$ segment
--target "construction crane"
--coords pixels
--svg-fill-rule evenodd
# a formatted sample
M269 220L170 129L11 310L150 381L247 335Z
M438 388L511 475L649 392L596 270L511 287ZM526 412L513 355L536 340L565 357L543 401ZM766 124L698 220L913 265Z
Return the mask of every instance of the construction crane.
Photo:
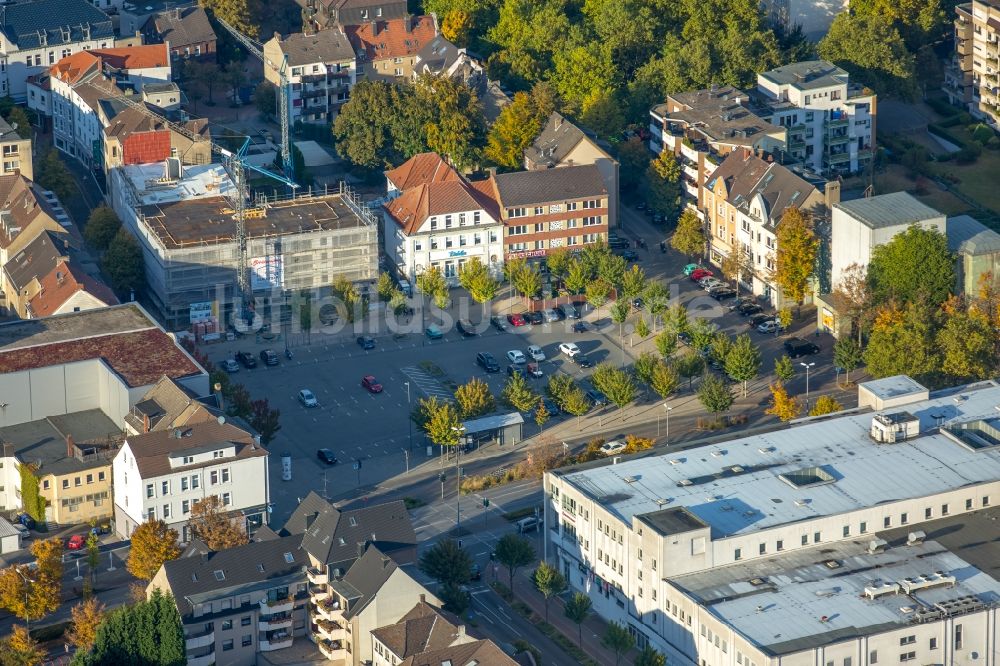
M237 288L240 293L242 308L241 316L245 318L250 310L253 294L248 268L246 221L247 215L247 202L251 199L247 182L247 170L256 172L283 183L293 190L299 186L289 178L250 163L247 159L247 150L251 142L250 137L246 136L240 148L234 152L206 139L178 123L173 122L150 109L145 103L131 99L129 95L119 94L112 98L117 101L157 120L173 131L185 137L193 143L209 143L212 152L222 156L222 165L233 182L235 189L234 193L224 194L233 206L233 218L236 222L237 262Z
M278 90L281 131L281 144L280 148L282 168L286 178L294 178L293 167L290 149L289 124L289 112L290 84L287 76L288 64L287 55L283 55L282 62L278 64L274 63L264 55L262 44L240 33L235 27L216 15L216 20L245 48L262 62L264 66L270 68L277 73L279 80Z

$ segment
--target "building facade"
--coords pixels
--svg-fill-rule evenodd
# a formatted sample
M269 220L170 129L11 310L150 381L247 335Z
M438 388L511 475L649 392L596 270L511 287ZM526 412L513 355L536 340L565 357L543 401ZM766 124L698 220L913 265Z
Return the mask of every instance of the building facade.
M217 37L209 21L206 11L202 7L192 6L190 7L169 9L148 20L143 29L146 43L158 43L169 44L171 58L175 60L193 58L211 62L215 61L217 46Z
M371 80L406 81L412 78L417 55L425 45L433 40L438 33L436 18L432 15L426 16L406 16L402 18L385 20L375 19L355 25L348 25L344 29L357 56L358 76Z
M277 87L281 84L280 67L287 56L286 75L289 86L289 122L328 123L334 120L341 106L349 99L350 91L357 79L355 53L344 32L338 28L332 28L315 34L295 33L282 39L277 35L264 44L263 50L265 57L265 78Z
M34 180L33 167L32 143L30 138L22 138L18 130L31 128L14 128L6 120L0 119L0 159L0 176L21 175L30 180Z
M955 6L956 17L954 24L954 57L945 69L944 90L951 103L960 106L996 130L1000 129L1000 58L1000 3L996 0L975 0Z

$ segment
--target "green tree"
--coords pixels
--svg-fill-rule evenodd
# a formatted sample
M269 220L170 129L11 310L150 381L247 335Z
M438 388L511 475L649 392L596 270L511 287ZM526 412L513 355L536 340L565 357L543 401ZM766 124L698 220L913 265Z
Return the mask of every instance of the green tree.
M523 297L528 298L536 296L540 293L542 286L542 280L540 272L533 266L525 265L512 276L512 283L514 287Z
M461 439L461 419L457 409L451 402L438 402L428 415L428 419L423 426L429 440L440 447L456 447Z
M485 303L493 300L499 288L499 283L492 275L489 270L478 257L472 257L460 266L458 277L460 285L467 290L477 303Z
M855 339L848 337L842 337L835 342L833 350L833 358L836 366L844 369L846 373L846 380L849 385L850 382L850 373L861 365L864 357L862 347Z
M265 398L251 402L251 413L249 421L251 426L260 435L261 441L264 445L269 444L281 427L280 422L280 410L270 408L269 401Z
M676 391L680 383L680 376L677 370L674 366L663 361L659 361L654 367L651 376L650 385L653 389L662 399L666 399Z
M56 148L52 148L47 151L42 159L34 165L34 173L36 182L44 189L52 191L64 205L68 204L70 197L77 191L77 187L59 152Z
M426 296L431 298L436 305L443 310L447 308L449 297L449 289L445 278L440 268L436 266L431 266L417 276L415 282L419 291Z
M457 388L454 395L463 419L475 418L492 412L496 407L495 400L487 383L478 378L474 378Z
M592 607L592 602L588 595L581 592L577 592L564 604L564 615L578 625L578 646L582 646L582 624L590 614Z
M427 425L430 421L435 413L443 406L444 402L435 396L429 396L431 397L418 399L417 404L413 409L410 417L414 424L420 429L425 430Z
M677 214L680 206L680 182L682 174L681 166L674 154L664 150L657 159L651 161L647 169L645 178L646 186L647 205L656 212L664 216L669 220L674 218Z
M666 657L647 644L646 646L638 656L634 662L634 666L666 666Z
M127 294L131 291L141 292L145 284L144 262L141 248L133 236L125 228L120 228L107 248L101 260L101 268L108 277L112 288L120 294Z
M567 269L567 273L564 282L566 289L572 294L579 294L585 290L590 279L585 264L578 259L574 259L569 262Z
M90 573L91 584L96 581L96 571L99 564L99 557L100 553L99 549L100 543L97 535L91 532L87 538L86 542L87 556L87 562Z
M596 388L606 396L608 400L619 408L622 419L624 420L624 407L635 399L637 392L634 378L631 373L625 370L615 368L609 364L603 362L595 370L591 378Z
M448 611L457 615L463 615L468 608L471 602L471 597L469 593L463 589L461 585L451 582L446 582L439 587L438 594L443 603L443 608Z
M536 587L544 597L545 617L545 621L548 622L548 615L549 601L552 596L557 596L566 590L568 586L566 579L559 571L556 567L552 566L543 560L535 571L533 578Z
M689 381L689 390L693 383L693 378L702 374L705 366L704 360L701 355L692 350L690 350L678 357L675 363L675 367L679 375Z
M22 106L13 106L10 112L4 117L8 122L16 131L21 139L30 139L32 135L32 121L28 112Z
M508 379L505 385L501 396L504 402L512 408L521 412L528 412L533 409L538 399L537 395L531 388L521 373L514 373Z
M556 280L562 280L567 274L572 259L571 250L567 247L553 248L546 256L544 260L547 268L551 276Z
M388 273L383 271L380 274L376 284L376 290L380 298L386 301L389 301L397 287L394 280Z
M977 310L959 309L944 318L944 323L937 335L938 344L942 357L942 370L956 382L966 382L985 379L996 374L997 366L996 346L997 342L997 331L992 327L988 318Z
M394 152L393 132L397 119L396 95L392 84L379 80L364 79L352 87L350 99L340 109L332 127L338 153L356 165L372 169L385 168L399 159Z
M665 328L676 335L689 332L691 327L687 309L684 305L677 303L668 310L664 318Z
M102 204L92 211L84 228L84 238L88 245L99 253L105 252L121 228L121 222L115 212L109 207Z
M876 378L905 374L917 380L932 383L941 366L941 358L935 337L936 316L912 302L905 310L891 314L881 314L873 327L864 355L868 373Z
M646 338L650 333L649 325L644 317L640 313L635 325L635 334L639 337L640 341Z
M609 309L610 315L613 322L619 325L619 339L622 358L622 362L624 365L624 351L623 328L631 309L628 301L624 300L616 300Z
M561 409L565 398L576 386L576 382L569 375L558 373L549 376L546 387L545 392Z
M788 382L794 377L795 373L794 363L789 356L783 354L783 356L776 358L774 364L774 374L780 382Z
M553 69L550 73L550 80L563 102L564 109L571 115L577 115L586 111L588 104L603 92L614 88L615 71L608 49L602 44L594 42L584 45L580 45L558 51L553 55Z
M882 92L907 97L912 96L915 90L916 61L897 28L883 15L857 15L853 11L837 14L826 35L818 44L817 50L820 57L831 61L847 70L851 76Z
M892 300L901 303L924 301L933 306L941 305L948 297L955 285L954 256L949 250L946 236L937 230L914 225L885 244L877 246L872 250L872 257L868 267L868 282L875 304L882 304Z
M635 646L635 639L626 627L616 622L610 622L601 641L602 646L614 652L616 661L615 662L616 666L619 666L622 656Z
M266 80L259 83L255 89L254 94L254 102L257 109L260 114L268 118L272 118L276 116L278 112L277 101L277 90L274 84Z
M734 346L734 341L728 334L723 331L716 331L712 339L709 349L712 358L720 364L725 365L727 356Z
M619 145L618 152L620 187L623 192L633 191L645 175L650 163L649 150L640 137L634 136Z
M431 116L424 126L428 149L444 156L460 170L470 167L478 162L485 142L485 121L481 105L475 92L458 78L441 75L421 74L414 83L414 102L419 108L430 109Z
M657 354L648 351L643 353L634 361L633 370L637 379L647 385L651 382L653 371L657 364L663 361Z
M644 270L636 264L633 264L631 268L624 272L620 280L621 296L625 299L629 301L643 294L647 289L647 279Z
M509 579L509 587L513 590L513 579L517 570L532 563L536 557L535 550L528 540L516 534L505 534L497 543L495 550L496 559L508 569Z
M651 282L647 286L643 293L644 300L646 309L650 314L653 324L655 332L657 320L661 318L667 310L669 302L669 294L664 285L658 282Z
M782 216L776 230L777 249L775 259L775 270L774 279L784 296L801 305L810 282L814 274L820 242L815 233L809 214L797 208L787 208Z
M564 395L563 401L559 407L573 416L577 417L579 424L579 418L590 410L591 406L590 402L582 388L576 385Z
M438 542L423 552L419 559L419 566L422 571L433 579L443 584L452 583L459 585L467 583L471 580L473 559L465 549L452 539L445 539Z
M607 252L602 254L598 263L597 275L613 287L618 288L621 286L626 270L627 263L624 257Z
M608 282L599 278L587 284L586 291L587 302L597 310L597 318L600 319L600 309L607 301L610 295L612 288Z
M718 327L704 318L698 317L688 327L688 332L691 337L691 346L696 350L701 351L709 348L715 339Z
M155 589L148 600L121 607L110 612L98 628L93 647L88 651L78 651L71 662L73 666L102 666L106 664L143 664L149 666L183 666L186 662L185 640L180 617L176 604L172 596Z
M809 413L810 416L819 416L827 414L834 413L841 411L843 407L836 399L831 396L825 395L821 395L816 401Z
M748 387L748 382L758 376L762 361L762 357L759 349L751 340L748 334L738 336L735 343L726 355L724 362L726 373L734 380L743 383L743 396L747 397Z
M715 414L727 411L732 405L734 397L730 388L722 379L711 373L707 373L698 389L698 396L704 407L710 412Z
M570 23L568 3L564 0L501 0L498 17L486 35L487 42L496 45L497 51L492 55L488 64L495 73L502 74L515 85L523 88L538 80L553 69L552 61L554 54L565 47L570 35L574 33Z
M489 131L484 156L498 166L514 169L522 168L524 161L524 150L530 146L541 130L545 119L539 116L537 109L528 93L517 92L510 103L503 108Z
M163 520L150 520L138 525L132 533L131 538L131 546L126 564L128 570L133 576L142 580L151 580L159 570L164 562L175 559L181 554L181 549L178 545L178 535L175 529L169 528Z
M692 210L686 209L678 220L676 229L670 240L671 247L681 253L693 258L704 254L706 241L702 222Z

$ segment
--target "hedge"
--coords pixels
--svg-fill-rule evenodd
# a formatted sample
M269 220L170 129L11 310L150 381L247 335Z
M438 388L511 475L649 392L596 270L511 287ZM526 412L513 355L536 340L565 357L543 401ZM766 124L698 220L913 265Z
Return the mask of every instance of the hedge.
M941 138L952 143L961 149L967 147L968 142L958 137L954 134L946 127L941 123L933 123L928 125L928 132L935 134Z
M939 97L928 97L925 101L927 105L942 116L948 117L957 115L961 110L960 108L949 103L946 99Z

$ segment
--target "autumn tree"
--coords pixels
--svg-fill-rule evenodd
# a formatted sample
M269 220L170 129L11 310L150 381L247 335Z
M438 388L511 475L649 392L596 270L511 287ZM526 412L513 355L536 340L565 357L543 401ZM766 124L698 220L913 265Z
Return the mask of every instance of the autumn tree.
M169 528L163 520L149 520L137 526L132 533L130 551L126 565L128 570L133 576L142 580L151 580L160 568L164 562L177 558L181 553L181 549L178 544L178 535L175 529Z
M641 315L637 318L635 325L634 333L641 340L645 339L650 333L650 328L645 317Z
M540 273L536 267L532 265L524 264L515 272L511 274L511 282L516 291L526 298L530 298L536 296L541 292L542 284L542 278Z
M46 657L46 652L31 635L27 627L20 625L13 625L10 635L0 640L0 663L4 666L37 666L43 663Z
M655 353L647 351L642 353L635 360L633 364L633 372L638 380L648 385L652 379L652 374L654 369L657 364L662 362L661 357Z
M816 260L819 250L820 242L815 233L810 215L797 208L788 208L781 217L776 230L777 250L775 260L775 281L784 296L801 305L815 271Z
M779 382L770 385L771 395L772 393L771 404L765 411L765 413L775 416L782 421L788 421L796 418L801 414L803 407L802 402L798 399L789 395L783 383Z
M460 46L466 45L469 38L469 33L473 26L472 15L467 11L460 9L453 9L444 15L441 25L441 33L445 38Z
M146 666L183 666L186 662L185 638L176 602L172 596L155 589L148 599L142 599L131 605L126 605L109 612L97 630L93 646L89 651L77 651L72 662L73 666L103 666L113 664L142 664Z
M34 541L29 550L35 559L36 567L13 565L0 571L0 605L16 616L28 622L39 619L56 610L61 603L62 559L63 547L60 538Z
M537 402L537 405L534 411L534 420L539 429L540 434L543 431L545 423L550 419L551 415L547 408L543 399L539 398Z
M459 284L469 292L471 297L478 303L485 303L493 300L499 288L499 283L478 257L472 257L460 266L458 276Z
M192 507L189 521L193 537L202 540L211 551L219 551L243 545L248 544L248 535L242 523L241 517L237 515L236 519L226 511L218 495L210 495L195 503Z
M105 607L96 598L92 597L74 606L71 610L72 627L67 636L70 643L78 650L89 651L94 643L97 631L106 614Z
M524 162L524 150L530 146L542 128L545 119L539 116L538 110L528 93L517 92L510 104L505 106L490 129L483 155L488 159L499 166L515 169L522 167Z
M384 81L364 79L352 87L350 99L341 108L333 124L332 129L338 153L356 165L371 169L384 168L400 160L395 147L394 136L397 107L396 100L399 94L393 84Z
M822 395L816 401L809 413L810 416L819 416L838 412L843 410L843 406L832 396Z
M650 386L662 399L666 399L676 391L680 383L680 376L677 370L673 365L660 361L653 369L650 381Z
M269 401L265 398L251 402L251 413L249 421L251 426L260 436L262 444L266 445L270 443L281 427L280 422L280 410L270 408Z
M235 28L240 33L254 39L258 38L259 26L251 16L248 0L204 0L202 5L216 17L224 20Z
M872 312L872 300L867 278L867 267L854 262L841 272L839 279L835 284L833 294L833 304L839 314L850 318L857 335L859 346L870 322L870 316Z
M422 426L430 441L441 447L452 447L457 446L461 439L461 419L458 410L451 402L439 401L425 402L430 408L426 421Z
M679 252L692 258L703 255L705 251L706 240L702 222L692 210L686 208L678 220L676 229L670 240L670 245Z
M496 403L487 383L478 378L473 378L468 382L461 385L456 389L454 396L463 419L475 418L491 412L496 408Z
M735 287L738 292L741 281L750 281L746 278L752 278L753 274L753 269L748 255L740 251L734 250L724 257L721 263L720 269L724 277L733 281Z
M973 308L963 307L944 317L944 323L937 335L937 339L942 358L942 371L951 376L956 383L964 383L988 378L996 373L998 363L996 354L997 332L986 315Z

